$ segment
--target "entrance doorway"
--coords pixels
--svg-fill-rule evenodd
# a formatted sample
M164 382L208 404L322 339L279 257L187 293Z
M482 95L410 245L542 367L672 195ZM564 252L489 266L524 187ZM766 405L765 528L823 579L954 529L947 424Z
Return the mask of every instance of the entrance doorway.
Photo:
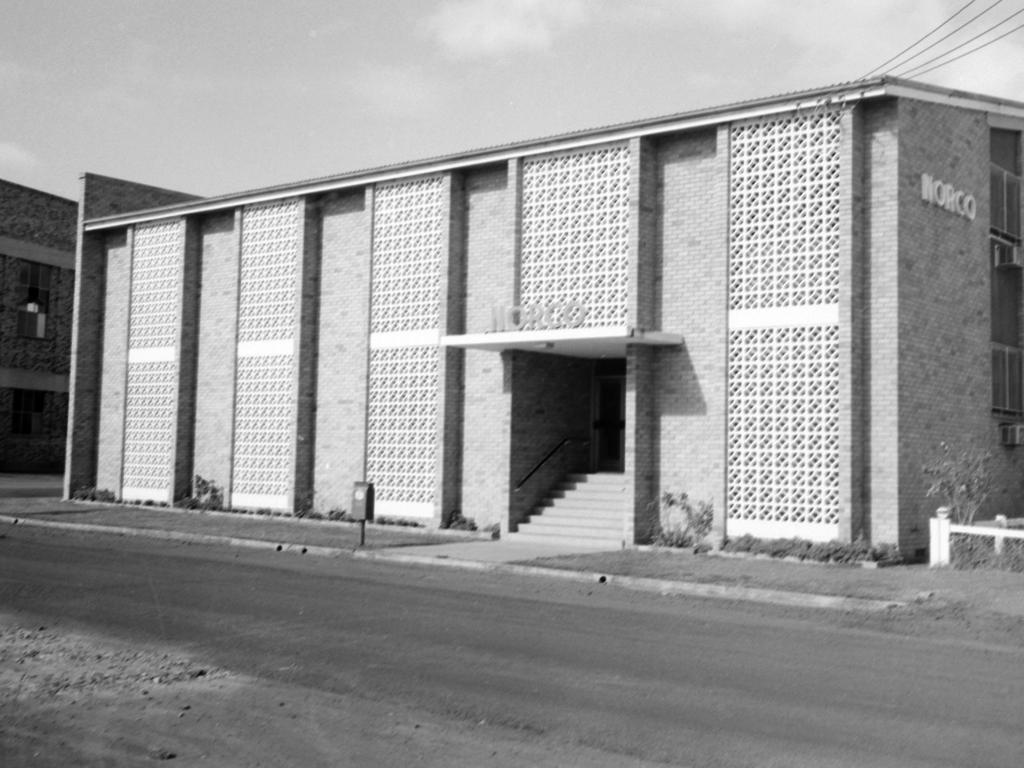
M600 360L595 367L593 394L593 443L594 463L598 471L607 472L623 472L625 451L625 360Z

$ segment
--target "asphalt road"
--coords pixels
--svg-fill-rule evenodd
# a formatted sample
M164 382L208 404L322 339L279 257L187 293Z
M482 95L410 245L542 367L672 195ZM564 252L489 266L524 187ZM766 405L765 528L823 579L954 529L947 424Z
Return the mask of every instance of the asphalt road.
M12 527L0 542L0 611L96 629L122 639L163 642L206 656L219 665L275 683L288 683L361 701L419 710L448 722L487 724L480 737L518 735L562 755L585 749L621 757L623 766L641 760L687 766L1002 766L1024 764L1024 649L974 645L878 630L834 614L638 594L605 585L568 584L559 580L268 553Z

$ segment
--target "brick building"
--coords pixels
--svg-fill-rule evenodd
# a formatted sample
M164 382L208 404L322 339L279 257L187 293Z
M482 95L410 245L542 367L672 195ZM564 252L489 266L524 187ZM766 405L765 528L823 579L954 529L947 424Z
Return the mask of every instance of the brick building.
M605 541L630 544L646 536L661 492L682 492L714 504L716 533L895 542L910 552L924 548L934 500L926 498L921 467L942 441L991 449L999 482L988 512L1017 510L1023 491L1017 423L1021 421L1020 184L1024 105L888 77L402 165L150 208L157 201L120 184L120 212L103 211L107 196L87 179L78 266L80 276L67 490L92 484L128 498L164 502L188 495L195 475L219 484L231 506L290 510L311 500L321 510L348 506L353 480L375 483L378 515L420 518L438 524L455 511L508 532L554 518ZM575 475L577 504L564 501L524 526L530 513Z
M77 207L76 202L0 179L0 472L59 472L63 469L65 454L71 337Z

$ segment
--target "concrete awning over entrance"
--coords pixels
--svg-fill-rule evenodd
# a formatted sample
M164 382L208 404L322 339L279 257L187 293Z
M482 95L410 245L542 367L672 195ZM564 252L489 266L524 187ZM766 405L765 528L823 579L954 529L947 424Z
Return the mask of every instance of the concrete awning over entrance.
M628 326L609 326L608 327L517 331L508 331L442 336L441 341L442 346L495 351L515 350L546 353L585 358L625 357L627 345L676 346L683 344L682 334L676 334L632 328Z

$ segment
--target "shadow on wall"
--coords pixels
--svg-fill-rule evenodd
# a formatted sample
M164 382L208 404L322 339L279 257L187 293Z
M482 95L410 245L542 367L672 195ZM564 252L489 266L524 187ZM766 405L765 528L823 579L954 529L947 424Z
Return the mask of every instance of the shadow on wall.
M707 404L702 387L684 342L680 347L667 347L659 350L658 359L658 395L661 415L692 416L702 416L707 414Z

